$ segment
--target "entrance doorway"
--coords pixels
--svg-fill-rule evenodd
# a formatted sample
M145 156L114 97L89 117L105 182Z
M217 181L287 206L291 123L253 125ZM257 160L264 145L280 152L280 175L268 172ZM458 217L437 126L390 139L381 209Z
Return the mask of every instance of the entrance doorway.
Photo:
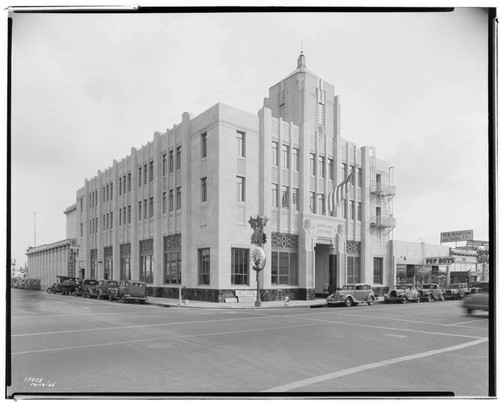
M315 296L318 298L324 298L333 293L337 285L336 271L336 256L331 254L330 253L331 246L327 244L316 244L315 249Z

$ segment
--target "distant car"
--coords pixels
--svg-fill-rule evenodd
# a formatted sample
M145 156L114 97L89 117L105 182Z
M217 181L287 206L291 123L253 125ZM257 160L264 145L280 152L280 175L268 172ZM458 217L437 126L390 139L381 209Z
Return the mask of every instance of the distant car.
M94 279L85 279L82 284L81 289L82 296L86 298L97 297L97 293L96 288L98 284L98 280Z
M110 288L114 288L118 287L118 281L114 280L98 280L98 283L95 288L96 290L96 295L97 299L108 298L108 291Z
M445 291L445 298L448 299L461 299L463 298L470 293L467 283L454 283L456 284L451 284L449 288Z
M404 284L400 285L396 285L395 288L388 293L384 295L384 301L387 303L394 302L398 302L405 303L409 301L413 301L417 302L417 303L421 301L421 297L419 291L411 284Z
M443 301L445 300L444 291L437 283L432 283L430 284L423 284L419 290L421 298L421 300L425 300L429 302L435 301L438 300Z
M327 297L327 304L331 305L343 303L347 308L354 304L355 305L359 303L365 303L371 306L375 300L375 296L370 284L353 284L351 285L345 285L340 289L336 291L332 294Z
M468 314L472 314L476 310L489 311L489 291L486 289L482 289L476 293L466 296L463 301L463 306L467 313Z
M108 297L111 302L116 299L120 299L123 304L131 300L138 300L142 305L147 300L146 291L146 283L141 281L129 280L124 281L120 281L117 287L111 288L108 289Z
M483 290L489 291L489 282L485 281L474 281L469 283L469 289L471 294L474 293L478 293Z

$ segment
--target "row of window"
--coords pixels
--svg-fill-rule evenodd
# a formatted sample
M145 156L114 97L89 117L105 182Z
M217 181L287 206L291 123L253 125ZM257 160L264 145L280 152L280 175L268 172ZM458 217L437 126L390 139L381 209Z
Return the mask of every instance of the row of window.
M278 251L272 251L271 260L271 284L276 285L283 285L298 286L298 252ZM231 285L249 285L250 272L249 255L249 249L239 248L231 248ZM181 249L164 253L164 284L181 284ZM198 285L209 285L211 275L210 248L198 249ZM347 256L347 268L346 283L351 284L361 282L361 260L359 256ZM139 261L139 280L152 284L154 280L153 272L154 260L153 255L142 255ZM373 257L373 284L383 284L383 257ZM122 257L120 261L120 280L131 280L130 257ZM113 265L113 259L104 259L104 279L112 279ZM97 261L91 260L90 279L96 279L97 269Z

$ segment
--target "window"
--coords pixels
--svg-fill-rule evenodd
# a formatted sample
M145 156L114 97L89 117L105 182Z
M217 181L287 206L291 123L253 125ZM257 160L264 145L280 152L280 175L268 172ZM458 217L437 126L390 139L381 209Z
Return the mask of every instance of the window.
M119 226L123 225L122 224L122 210L120 207L119 212Z
M119 195L122 195L122 180L123 179L119 178Z
M181 209L181 187L177 187L176 192L176 208L177 210Z
M173 150L170 150L169 153L169 173L172 173L174 170L174 157Z
M127 178L127 189L129 193L131 190L131 173L128 173Z
M271 193L272 199L272 206L274 207L278 207L278 184L272 184L272 195Z
M310 175L316 175L316 155L312 153L310 155Z
M309 207L310 213L315 213L316 211L316 196L314 192L310 192L309 203Z
M83 198L80 198L80 211L83 212Z
M201 179L201 202L206 202L207 200L207 178L205 177Z
M138 182L139 188L142 184L142 167L139 167L138 170Z
M153 283L153 255L142 255L144 256L140 256L140 279L138 280L148 283Z
M343 163L342 166L342 175L344 181L347 177L347 167L346 163Z
M242 202L246 201L245 200L245 178L243 177L237 176L236 180L237 184L237 189L236 200Z
M170 190L169 191L169 212L172 212L174 209L174 198L173 189L172 189Z
M231 284L236 285L249 285L249 249L233 248L231 250Z
M334 176L334 170L333 159L328 158L328 178L331 180L333 180Z
M152 182L153 182L154 176L154 163L152 160L149 164L149 181Z
M198 249L199 261L199 270L198 279L199 285L210 285L210 251L209 247L204 249Z
M104 279L108 280L112 279L113 266L112 262L114 261L111 259L105 259L104 262Z
M350 284L356 283L360 282L360 257L356 256L348 256L347 259L347 283Z
M361 188L362 186L362 170L361 168L357 168L357 186Z
M181 146L179 146L177 147L176 156L176 169L179 170L181 169Z
M128 222L130 225L131 221L131 207L129 204L128 209Z
M350 200L349 203L349 218L353 220L354 220L355 216L355 206L354 201Z
M292 198L292 202L293 210L299 211L299 189L297 188L293 188Z
M120 261L120 280L131 280L130 258L131 257L122 257Z
M324 194L318 194L318 209L317 213L321 215L324 215L325 213L325 198Z
M167 172L167 157L166 153L162 155L162 175L165 176L166 176Z
M360 206L362 206L361 202L357 202L357 220L359 221L363 220L361 218L362 211L362 207Z
M279 161L278 148L278 143L276 142L272 142L272 165L274 166L278 166Z
M107 187L103 186L102 191L102 202L103 204L106 200L105 198L106 192L106 188Z
M146 163L144 166L144 174L143 176L144 180L143 182L145 186L147 183L147 169L148 165Z
M145 201L144 199L144 204L143 219L146 219L147 217L147 209L148 203L147 198Z
M245 132L237 131L237 147L238 157L246 157L246 136Z
M111 212L110 215L110 227L112 230L113 226L113 212Z
M293 170L295 171L299 171L299 149L295 148L293 148Z
M298 271L297 254L296 252L280 251L272 251L271 274L271 283L277 285L287 285L298 286Z
M166 213L167 211L167 199L166 192L163 192L162 199L162 213Z
M113 183L111 183L110 186L110 200L113 200Z
M282 168L287 169L289 169L289 146L283 144L282 147L282 159L283 157L282 164Z
M164 268L164 284L181 284L181 251L179 250L177 251L170 251L165 253Z
M102 229L103 231L106 230L106 225L105 227L106 221L106 216L107 215L103 214L102 225Z
M202 133L200 137L201 145L201 158L206 158L207 156L207 133L205 132L206 133Z
M324 178L325 176L325 157L323 156L319 156L319 177Z
M143 202L139 201L138 206L138 217L140 221L142 218L142 203Z
M153 197L150 197L149 202L149 216L151 219L154 215L154 208Z
M80 236L83 237L83 223L80 223Z
M374 257L373 262L374 271L373 272L373 282L378 284L382 284L383 283L382 279L383 275L383 258L378 257Z
M281 200L282 208L288 209L289 207L289 187L287 186L283 186L282 189Z

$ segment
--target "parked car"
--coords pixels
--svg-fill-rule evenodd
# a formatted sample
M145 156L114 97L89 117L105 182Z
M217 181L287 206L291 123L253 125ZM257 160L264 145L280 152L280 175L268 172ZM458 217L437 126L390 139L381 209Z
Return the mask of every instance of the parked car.
M71 278L72 277L67 276L57 275L57 279L55 283L48 287L46 291L51 294L52 293L62 293L62 291L61 284L65 281Z
M471 294L475 293L479 293L482 289L483 290L489 291L489 282L485 281L474 281L469 283L469 289Z
M433 283L429 284L423 284L419 290L421 298L421 300L425 300L429 302L435 301L438 300L444 301L445 299L444 294L444 290L436 283Z
M118 281L114 280L98 280L98 283L95 288L96 290L96 295L97 299L106 298L108 298L108 291L110 288L114 288L118 287Z
M351 285L345 285L327 297L327 304L331 305L339 303L343 303L347 308L354 304L355 305L359 303L365 303L371 306L375 300L375 296L370 284L353 284Z
M125 281L120 281L117 287L111 288L108 289L108 297L111 302L116 299L120 299L124 304L130 300L137 300L143 304L147 300L146 291L146 283L141 281L127 280Z
M445 291L445 298L448 299L461 299L463 298L470 293L467 283L454 283L456 284L451 284L449 288Z
M67 295L74 294L80 286L80 282L78 278L70 277L69 277L61 282L60 283L60 288L61 292L63 295Z
M394 302L398 302L405 303L409 301L413 301L417 302L417 303L421 301L421 297L419 291L411 284L404 284L400 285L396 285L395 288L388 293L384 295L384 301L387 303Z
M36 279L30 278L25 280L24 288L28 290L40 290L41 288L41 281L40 279Z
M472 314L476 310L489 311L489 290L484 288L476 293L468 295L464 298L463 302L463 306L468 314Z
M97 297L97 293L96 288L98 284L98 280L94 279L84 279L82 283L80 288L78 289L78 293L82 295L86 298L95 297Z

